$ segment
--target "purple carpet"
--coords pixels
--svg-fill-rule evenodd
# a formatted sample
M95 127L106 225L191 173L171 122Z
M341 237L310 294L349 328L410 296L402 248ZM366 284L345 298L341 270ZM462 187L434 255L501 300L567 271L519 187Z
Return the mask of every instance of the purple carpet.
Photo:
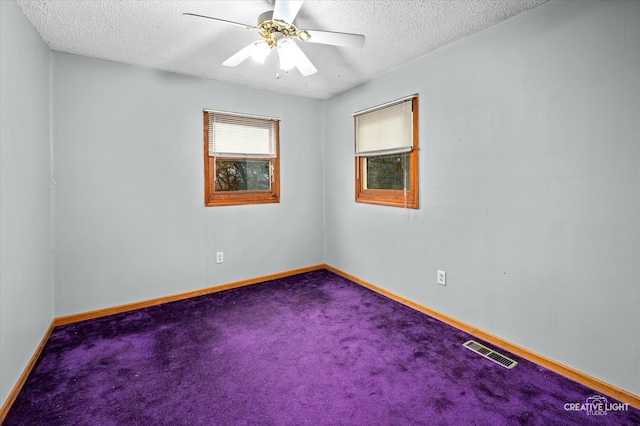
M471 336L326 270L322 270L55 328L34 369L7 416L6 425L458 425L640 425L640 411L607 397L596 412L585 411L600 395L593 390L502 350L520 363L511 371L461 346Z

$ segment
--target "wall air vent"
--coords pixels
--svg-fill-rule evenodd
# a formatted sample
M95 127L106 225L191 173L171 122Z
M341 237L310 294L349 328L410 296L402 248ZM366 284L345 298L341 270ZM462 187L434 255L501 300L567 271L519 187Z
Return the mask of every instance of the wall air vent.
M469 340L462 345L467 348L509 369L514 367L519 363L485 346L478 343L473 340Z

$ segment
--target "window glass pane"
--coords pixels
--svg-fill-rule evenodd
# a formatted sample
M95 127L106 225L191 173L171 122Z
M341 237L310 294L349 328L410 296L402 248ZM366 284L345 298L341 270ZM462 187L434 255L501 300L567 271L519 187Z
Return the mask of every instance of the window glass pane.
M270 160L242 160L216 159L216 172L215 191L253 191L270 190Z
M397 190L410 189L410 166L409 153L404 153L392 155L369 157L365 159L366 177L366 189L380 189Z

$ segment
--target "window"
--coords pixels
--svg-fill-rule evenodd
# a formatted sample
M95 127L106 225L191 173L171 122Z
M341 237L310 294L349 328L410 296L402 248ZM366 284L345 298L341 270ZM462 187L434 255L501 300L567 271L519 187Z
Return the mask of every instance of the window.
M279 202L279 188L280 184L279 169L279 120L274 118L260 117L204 110L204 138L205 206L250 204L273 203Z
M356 202L411 208L418 208L418 153L419 149L418 126L418 97L415 95L383 105L365 110L354 114L355 140Z

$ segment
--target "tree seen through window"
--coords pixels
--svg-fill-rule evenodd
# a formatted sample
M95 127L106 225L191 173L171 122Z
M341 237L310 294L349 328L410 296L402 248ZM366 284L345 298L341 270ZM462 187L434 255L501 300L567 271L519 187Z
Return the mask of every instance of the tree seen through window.
M366 189L377 189L398 190L409 189L410 180L409 177L409 171L410 161L407 153L394 155L370 157L366 159Z
M261 191L270 189L270 162L267 160L238 160L216 159L216 170L215 189L218 191Z

